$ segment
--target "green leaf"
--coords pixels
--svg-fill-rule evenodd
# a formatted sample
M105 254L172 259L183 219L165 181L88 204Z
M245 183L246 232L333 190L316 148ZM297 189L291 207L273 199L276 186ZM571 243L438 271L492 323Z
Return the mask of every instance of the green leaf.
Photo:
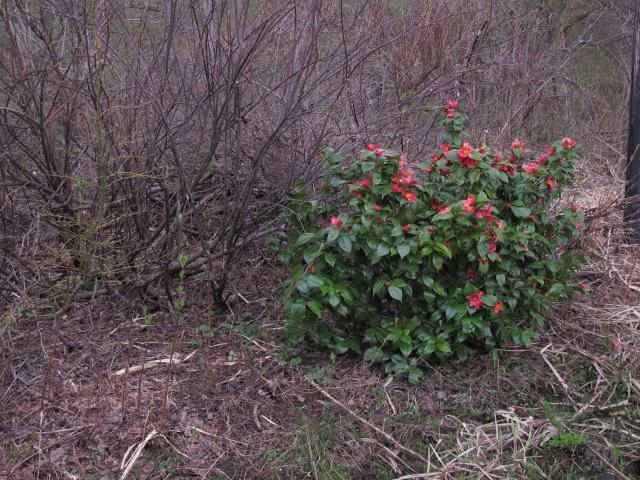
M320 316L322 312L323 308L321 303L319 301L315 300L310 300L312 301L307 302L307 307L314 313L318 316Z
M304 244L308 242L315 237L314 233L307 232L300 235L297 240L295 246L299 246Z
M401 258L403 258L409 254L410 250L410 245L408 244L404 244L404 243L397 246L397 251Z
M524 207L512 206L511 209L515 216L520 218L524 218L528 217L531 213L531 209Z
M450 248L442 243L438 243L434 245L434 249L440 253L451 259L452 257L452 253Z
M437 255L433 255L435 256L432 256L432 263L435 269L435 270L439 271L442 269L443 265L443 258Z
M343 235L338 238L338 243L341 249L347 253L350 253L352 250L352 243L350 237L346 235Z
M378 347L370 347L365 350L363 357L365 361L375 362L379 363L387 360L388 356Z
M479 317L472 317L472 322L481 333L486 337L491 337L492 335L491 329L489 327L486 321Z
M381 257L386 256L389 252L389 247L386 245L382 243L380 243L377 248L376 251L377 255Z
M505 284L506 278L504 274L501 273L496 275L496 280L499 286L503 286Z
M525 330L521 332L520 337L522 343L525 347L529 347L532 341L537 338L537 333L531 330Z
M388 287L388 291L389 295L394 299L400 301L402 301L403 294L402 289L392 285Z
M422 370L418 368L413 367L409 369L408 375L408 379L410 383L415 385L419 383L423 376L423 372Z
M446 308L445 317L449 320L455 317L458 313L457 308L450 306Z
M399 345L400 350L402 354L406 357L408 357L412 351L413 347L412 343L402 342Z
M325 283L321 278L315 275L309 275L306 280L310 287L320 287L324 285Z
M340 229L338 228L330 228L328 234L327 239L327 243L329 244L333 242L338 237L340 233Z
M374 297L376 295L384 288L385 284L385 280L383 279L378 279L374 284L373 289L373 293Z
M432 290L437 294L444 297L446 294L444 287L439 282L435 281L432 286Z
M331 254L327 253L324 255L324 259L327 264L333 267L334 265L335 267L336 257Z
M331 306L335 308L336 306L340 304L340 299L337 295L333 294L332 293L329 297L329 302Z
M497 301L497 297L493 295L484 295L482 298L483 303L488 306L494 306Z

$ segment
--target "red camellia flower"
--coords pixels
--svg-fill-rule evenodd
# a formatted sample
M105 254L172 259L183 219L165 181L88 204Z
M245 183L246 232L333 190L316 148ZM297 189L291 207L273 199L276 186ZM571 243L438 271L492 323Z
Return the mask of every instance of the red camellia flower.
M470 213L474 213L475 209L474 204L476 199L474 195L469 195L463 202L463 210L466 212Z
M478 209L476 212L476 218L481 219L486 219L490 221L494 220L493 219L493 216L491 214L492 210L492 206L489 206L484 209Z
M450 145L445 143L440 145L440 148L445 155L449 152L450 148Z
M501 301L497 301L494 306L493 308L493 312L496 314L499 314L500 312L504 307L504 303Z
M497 247L496 243L495 243L494 239L490 238L488 241L488 246L489 244L488 250L490 253L494 253L496 251Z
M484 292L483 291L479 291L467 296L466 297L470 306L475 309L480 309L484 303L481 298L484 294Z
M384 150L383 150L379 148L377 149L376 149L374 153L378 157L382 156L384 154Z
M530 174L536 173L539 167L538 164L524 164L523 166L522 164L522 169L526 172Z
M576 144L576 142L568 137L564 137L566 138L563 138L563 144L565 147L566 148L573 148Z
M555 182L553 177L552 176L548 176L545 181L545 182L550 190L553 190L555 187Z
M438 214L443 214L452 212L450 207L440 206L438 208Z
M339 218L335 216L332 216L330 219L330 224L335 227L339 227L343 225L343 221Z
M417 197L417 196L416 192L409 191L405 191L402 195L404 198L408 203L412 203L416 201Z
M432 162L434 162L434 163L438 161L441 157L437 155L433 154L435 155L432 155Z
M455 118L455 112L451 110L446 114L446 118L448 119L452 119Z
M398 173L400 174L396 175L397 178L398 176L398 182L404 185L411 185L415 184L415 179L411 170L402 170L404 171Z
M374 207L374 209L376 212L380 212L382 208L381 206L376 204Z
M403 192L403 188L399 185L395 183L394 183L391 188L392 192L397 193L401 193Z
M378 147L375 145L370 143L370 144L366 145L368 146L366 147L368 151L373 151Z
M499 170L504 172L508 174L509 175L515 175L516 172L514 166L512 165L500 165L498 169Z
M553 156L555 154L556 150L555 146L551 146L548 150L547 153L549 156Z
M537 165L542 165L545 163L546 163L548 157L547 156L543 154L544 155L540 155L536 161L539 164Z
M462 159L470 156L473 150L471 146L468 142L464 142L461 148L459 149L457 154L459 159Z
M519 148L520 150L521 148L522 152L523 154L526 146L525 143L522 142L517 139L515 139L513 143L512 141L511 150L513 151Z
M407 224L403 226L403 230L406 234L407 233L411 230L411 226L408 224Z
M575 213L578 211L578 207L574 204L572 204L571 207L572 212Z
M361 180L356 181L357 185L358 185L364 188L369 188L370 186L370 181L367 177L367 179Z
M574 223L576 229L580 229L581 228L581 224L576 222L575 225Z
M448 102L448 106L450 109L454 109L458 107L458 102L454 100Z
M470 269L466 272L466 278L469 280L473 280L478 277L478 272Z
M309 272L313 274L315 271L315 267L313 263L310 263L309 268Z
M616 351L618 351L622 349L622 343L617 339L613 339L611 343L611 348Z
M470 157L473 152L473 148L471 146L468 142L464 142L462 146L458 151L457 155L461 165L467 168L476 168L478 161Z

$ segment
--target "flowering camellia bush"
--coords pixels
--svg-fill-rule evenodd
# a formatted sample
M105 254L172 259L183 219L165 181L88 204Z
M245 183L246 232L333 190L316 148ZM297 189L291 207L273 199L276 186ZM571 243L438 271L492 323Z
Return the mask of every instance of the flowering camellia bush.
M369 360L384 363L388 372L408 374L411 381L420 380L423 361L453 355L465 360L476 348L493 348L504 344L529 345L545 322L543 315L554 300L569 296L580 288L571 283L571 275L583 260L567 245L579 233L584 217L573 207L554 214L549 208L571 178L577 155L574 141L568 138L556 142L542 155L530 153L523 142L513 141L508 155L486 145L475 147L464 137L465 118L456 102L449 102L443 123L447 130L445 141L428 161L413 165L399 153L371 144L355 158L337 155L329 148L322 153L328 167L320 199L307 199L300 184L285 214L291 233L278 239L277 249L291 272L285 284L286 333L293 342L306 338L339 354L352 350Z

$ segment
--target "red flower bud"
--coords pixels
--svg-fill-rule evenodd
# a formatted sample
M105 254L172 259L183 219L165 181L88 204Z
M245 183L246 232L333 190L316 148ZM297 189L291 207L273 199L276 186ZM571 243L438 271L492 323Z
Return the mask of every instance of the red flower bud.
M548 176L545 181L544 183L546 183L549 189L552 190L555 188L555 182L553 177L552 176Z
M499 314L500 312L504 307L504 303L501 301L497 301L494 306L493 308L493 312L496 314Z

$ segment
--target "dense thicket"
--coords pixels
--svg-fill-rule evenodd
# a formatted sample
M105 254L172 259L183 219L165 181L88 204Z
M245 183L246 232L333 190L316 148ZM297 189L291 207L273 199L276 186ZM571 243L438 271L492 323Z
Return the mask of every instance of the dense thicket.
M322 175L316 152L328 144L348 153L371 141L400 148L412 159L420 160L434 143L433 125L443 98L460 97L480 128L473 132L479 141L488 136L503 144L516 131L541 143L564 133L596 141L603 132L611 139L625 131L632 2L471 0L401 1L178 1L44 1L6 0L0 5L0 146L0 302L15 312L29 299L55 299L59 315L74 302L104 294L117 295L129 302L156 304L171 294L177 272L202 275L216 301L223 304L231 270L250 244L279 228L277 212L298 177L311 184ZM563 111L565 116L551 120L548 111ZM603 161L603 168L620 168Z

